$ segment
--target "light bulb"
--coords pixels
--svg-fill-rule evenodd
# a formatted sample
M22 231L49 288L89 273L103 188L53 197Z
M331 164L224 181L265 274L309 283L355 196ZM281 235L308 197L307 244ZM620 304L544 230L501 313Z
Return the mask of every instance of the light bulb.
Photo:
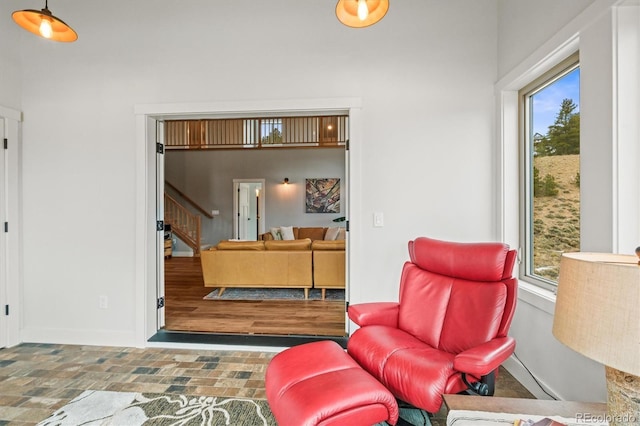
M43 37L48 39L52 37L52 29L51 22L49 18L43 16L40 24L39 31L40 33Z
M367 8L366 0L358 0L358 7L357 12L358 18L362 21L363 21L368 17L369 13L368 6Z

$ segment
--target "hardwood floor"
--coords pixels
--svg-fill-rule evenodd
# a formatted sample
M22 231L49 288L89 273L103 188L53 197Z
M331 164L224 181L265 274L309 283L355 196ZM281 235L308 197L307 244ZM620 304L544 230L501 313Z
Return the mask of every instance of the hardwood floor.
M345 336L345 304L341 301L304 300L278 301L261 300L257 301L203 300L204 296L214 289L204 286L199 257L174 257L165 260L165 330L174 331L245 334L332 336Z

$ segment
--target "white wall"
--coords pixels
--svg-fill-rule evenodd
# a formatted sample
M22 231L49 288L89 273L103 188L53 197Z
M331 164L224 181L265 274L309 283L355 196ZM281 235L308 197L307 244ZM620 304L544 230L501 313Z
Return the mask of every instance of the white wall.
M286 226L337 226L332 220L345 215L345 148L318 149L213 150L191 151L167 151L165 155L165 178L198 204L207 210L219 210L220 214L213 219L206 221L211 223L203 234L203 241L214 245L222 239L233 238L233 179L266 179L266 187L261 196L265 197L266 205L265 211L261 213L265 220L265 232L271 227ZM305 178L339 178L341 183L341 213L305 213ZM289 179L289 185L282 184L285 177Z
M159 103L359 97L362 101L362 145L358 150L360 193L353 195L363 215L354 218L354 244L362 248L358 256L363 260L353 272L353 301L396 298L401 265L407 257L406 240L422 235L463 240L486 240L494 236L492 199L493 85L496 75L496 1L437 1L408 0L395 4L381 23L368 29L354 30L341 25L334 16L334 5L323 0L254 2L149 0L136 1L58 0L52 11L76 29L80 39L71 45L45 43L31 34L20 32L24 122L24 340L36 341L113 344L134 344L135 311L136 268L141 267L134 255L135 206L135 105ZM373 211L385 212L385 228L372 228ZM109 296L109 309L98 309L99 295ZM21 8L22 1L10 0L3 10Z
M10 17L13 10L7 1L0 4L0 105L20 110L21 102L20 54L19 43L20 30Z
M498 34L498 78L502 77L524 60L534 51L596 0L564 0L560 1L546 0L537 1L521 0L498 0L498 17L499 21Z
M637 70L640 21L637 8L639 1L629 1L637 6L621 12L611 7L615 1L599 0L592 2L562 2L567 9L571 4L576 13L551 14L558 2L550 1L536 2L537 13L531 12L532 3L524 1L501 1L498 6L501 12L500 29L499 67L503 76L497 85L500 127L499 136L502 142L503 176L500 191L502 195L501 231L505 240L515 246L521 246L518 230L518 136L514 124L517 117L517 90L576 49L580 50L581 72L581 249L585 251L619 251L630 254L634 247L618 247L616 242L629 240L626 234L630 232L638 237L638 173L637 127L632 132L624 121L616 118L619 99L622 94L630 113L637 117L639 101L637 78L618 73L623 65ZM535 287L521 279L520 299L511 331L517 342L516 353L547 391L560 399L590 401L606 401L606 392L603 366L563 346L551 334L555 301L555 295ZM511 359L506 367L538 397L548 398L517 360ZM621 27L616 22L617 13L636 14L626 22L627 47L622 50L619 42ZM529 34L538 41L534 44L511 42L507 40L523 40L523 34ZM618 180L635 182L631 191L621 191ZM617 226L620 222L633 225L624 228ZM630 152L635 158L621 158ZM543 10L547 19L538 19ZM630 55L621 61L618 55Z

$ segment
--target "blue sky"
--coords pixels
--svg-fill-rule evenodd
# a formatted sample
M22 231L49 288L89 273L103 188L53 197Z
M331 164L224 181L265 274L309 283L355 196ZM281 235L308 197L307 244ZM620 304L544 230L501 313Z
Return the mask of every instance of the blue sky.
M549 126L554 123L563 99L567 98L572 100L578 106L573 112L579 112L580 108L579 82L580 78L580 70L577 68L545 88L533 95L533 129L534 133L547 134Z

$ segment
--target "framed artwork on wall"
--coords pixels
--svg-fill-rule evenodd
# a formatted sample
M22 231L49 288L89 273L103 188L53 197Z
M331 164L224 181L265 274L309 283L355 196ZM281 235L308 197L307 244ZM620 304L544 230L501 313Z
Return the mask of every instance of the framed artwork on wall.
M340 178L310 178L306 180L305 195L306 213L340 213Z

